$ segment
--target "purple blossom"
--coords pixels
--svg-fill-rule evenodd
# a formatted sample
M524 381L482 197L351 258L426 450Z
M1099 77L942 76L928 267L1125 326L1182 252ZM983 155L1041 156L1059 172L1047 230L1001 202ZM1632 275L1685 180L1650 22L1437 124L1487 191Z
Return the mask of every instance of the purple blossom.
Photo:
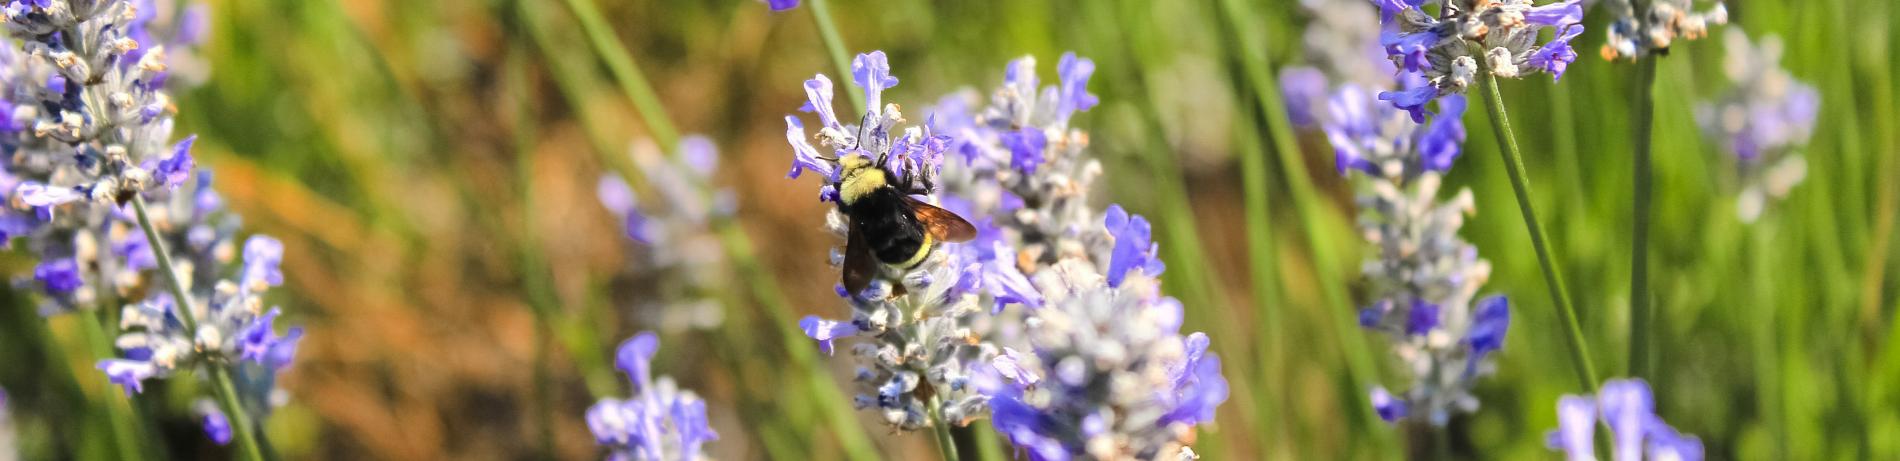
M796 7L800 4L800 0L765 0L769 7L773 11L784 11L792 9Z
M292 328L286 335L280 336L274 331L274 321L281 313L279 309L273 307L262 315L241 332L238 338L239 359L249 360L276 370L288 366L293 359L297 344L302 334L301 328Z
M1656 413L1650 386L1640 379L1617 379L1605 382L1594 399L1588 397L1569 395L1562 396L1558 403L1559 428L1548 436L1549 447L1566 453L1566 458L1573 461L1594 459L1594 428L1600 422L1610 428L1612 459L1626 460L1657 459L1672 459L1688 461L1700 461L1704 454L1701 442L1696 437L1683 435L1667 424Z
M1422 335L1439 326L1441 319L1441 305L1415 300L1408 314L1405 329L1406 334L1415 336Z
M1060 85L1056 112L1059 119L1066 119L1075 112L1088 110L1098 103L1099 99L1085 90L1087 82L1095 70L1095 66L1091 59L1077 57L1072 51L1062 54L1057 68Z
M1407 111L1415 123L1425 123L1425 110L1424 105L1430 102L1439 96L1439 90L1435 86L1426 85L1399 91L1388 91L1379 93L1378 99L1384 101L1392 101L1395 107Z
M280 286L283 282L283 275L280 269L284 248L281 242L274 238L262 234L251 236L246 242L243 249L243 266L241 270L240 282L247 285Z
M805 81L804 87L808 100L804 105L800 107L800 111L817 114L825 128L843 131L844 127L833 108L834 86L828 77L823 74L816 74L813 78Z
M1389 423L1394 422L1407 416L1408 409L1404 401L1396 398L1384 388L1376 386L1370 392L1370 401L1374 410L1381 419Z
M1023 172L1033 174L1037 166L1043 162L1044 156L1044 150L1047 146L1047 138L1041 129L1034 127L1024 127L1018 130L1004 132L1001 137L1003 144L1009 148L1011 153L1011 167Z
M35 182L26 182L20 184L15 191L15 196L19 197L27 205L35 207L52 207L67 203L84 199L85 195L69 187L55 187Z
M800 329L809 337L819 342L820 350L829 356L834 350L834 340L855 335L860 331L855 325L849 322L843 322L823 319L815 315L804 317L799 323Z
M1583 8L1580 0L1569 0L1565 1L1532 7L1523 13L1524 20L1529 23L1550 27L1563 27L1580 23L1583 17Z
M1557 411L1559 428L1549 436L1549 444L1551 448L1561 449L1566 455L1566 459L1574 461L1594 459L1594 448L1593 443L1597 417L1597 408L1593 399L1577 396L1566 395L1559 399Z
M201 409L200 422L208 437L216 444L222 446L228 445L231 441L233 436L233 429L226 415L213 405Z
M584 419L597 442L612 451L611 459L641 460L700 459L703 444L719 437L709 426L705 402L689 390L680 389L668 376L652 379L650 364L658 349L658 337L651 332L641 332L621 345L617 353L617 365L635 385L635 394L627 400L603 398L585 412Z
M637 391L642 391L648 388L651 368L651 361L658 349L658 336L650 332L642 332L623 342L617 349L615 362L616 368L624 372L635 385Z
M173 155L159 162L153 173L168 189L175 190L190 179L191 173L195 166L195 162L189 151L196 138L194 134L177 143L173 148Z
M34 270L34 278L39 283L46 294L56 297L70 295L85 284L77 264L72 258L63 258L41 262Z
M1570 46L1570 41L1583 32L1583 26L1573 24L1564 28L1558 36L1545 44L1530 56L1527 60L1528 65L1542 70L1552 75L1554 81L1558 81L1566 70L1568 65L1576 60L1578 56L1574 49Z
M1415 73L1431 68L1431 64L1427 57L1427 52L1447 38L1434 30L1427 30L1418 32L1404 33L1393 31L1385 31L1381 37L1381 45L1385 47L1388 54L1395 57L1395 62L1403 71Z
M122 386L128 396L142 392L142 381L153 377L159 372L152 363L145 361L115 359L107 359L99 362L97 367L105 373L111 383Z
M1151 227L1146 219L1138 215L1130 215L1118 205L1111 205L1106 211L1104 224L1115 241L1106 275L1109 287L1119 287L1129 271L1139 269L1147 276L1158 276L1165 270L1165 266L1158 256L1158 243L1152 242Z
M1501 350L1510 321L1509 299L1501 295L1493 295L1478 301L1472 324L1464 341L1469 345L1474 356L1481 356L1488 353Z
M793 116L786 116L788 142L792 145L795 155L793 165L787 176L789 178L798 178L802 172L809 170L817 172L823 176L828 184L838 181L838 174L837 167L830 161L826 160L806 139L806 134L802 121Z
M1328 82L1325 73L1314 67L1298 67L1286 69L1282 72L1279 79L1282 93L1285 100L1290 121L1297 126L1311 126L1317 124L1319 120L1315 111L1314 105L1327 99Z
M897 78L891 75L891 70L885 54L882 50L859 54L852 62L853 82L865 91L866 106L873 111L880 111L882 106L881 93L885 90L895 86L900 82Z
M1439 98L1438 108L1442 112L1434 117L1419 139L1417 146L1421 164L1427 171L1448 172L1461 152L1461 147L1467 136L1462 120L1466 107L1466 100L1464 96L1455 94Z

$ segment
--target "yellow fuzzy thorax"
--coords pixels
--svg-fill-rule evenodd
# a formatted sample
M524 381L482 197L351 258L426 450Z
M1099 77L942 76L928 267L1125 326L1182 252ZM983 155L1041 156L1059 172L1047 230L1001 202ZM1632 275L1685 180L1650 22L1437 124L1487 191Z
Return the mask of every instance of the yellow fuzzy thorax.
M887 179L883 171L872 166L870 159L860 156L852 155L839 159L843 170L838 189L840 201L847 205L854 203L858 199L867 195L887 185Z

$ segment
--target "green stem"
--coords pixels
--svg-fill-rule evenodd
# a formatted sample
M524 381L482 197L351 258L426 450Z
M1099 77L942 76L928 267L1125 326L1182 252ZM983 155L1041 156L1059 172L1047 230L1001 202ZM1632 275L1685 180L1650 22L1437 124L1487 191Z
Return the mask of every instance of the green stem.
M572 9L591 45L600 52L595 54L600 57L614 76L621 89L632 101L644 120L650 134L659 145L670 151L677 145L680 135L667 116L656 92L640 70L625 44L616 36L592 0L567 0L568 6Z
M1631 264L1629 374L1634 377L1653 377L1652 345L1655 316L1648 287L1648 261L1649 229L1652 211L1653 175L1652 169L1653 87L1658 57L1650 56L1639 60L1636 80L1633 127L1635 144L1634 155L1634 195Z
M1562 275L1551 250L1544 229L1536 217L1530 194L1530 188L1524 166L1495 77L1492 73L1488 63L1483 63L1479 72L1489 115L1514 193L1538 258L1553 302L1561 320L1574 371L1582 389L1594 393L1598 380L1574 308L1569 299Z
M1768 459L1788 459L1787 452L1784 407L1780 398L1783 393L1781 364L1778 358L1779 340L1772 276L1769 271L1774 228L1772 221L1764 216L1751 231L1748 250L1755 319L1752 323L1755 337L1750 346L1754 363L1757 404L1769 441Z
M839 73L839 79L851 79L853 74L848 51L829 11L828 0L811 0L810 5L815 24L826 47L827 53ZM858 91L844 91L852 102L858 113L863 113L868 110L864 96Z
M1346 358L1350 393L1358 394L1367 390L1377 381L1377 373L1370 351L1355 333L1360 331L1349 298L1337 277L1341 275L1329 250L1333 248L1331 218L1324 209L1324 203L1308 176L1309 172L1286 114L1278 87L1274 84L1272 64L1267 61L1264 46L1242 34L1247 28L1240 18L1251 17L1239 0L1219 0L1224 31L1239 53L1241 70L1256 102L1255 107L1265 122L1267 135L1291 193L1306 245L1311 253L1314 273L1342 354ZM1374 428L1383 426L1361 393L1352 409L1361 428ZM1371 431L1376 448L1382 452L1389 447L1389 431Z
M99 407L103 409L110 423L110 434L115 448L119 451L120 459L132 460L144 459L145 451L139 446L137 432L137 423L130 413L132 410L129 405L123 406L109 397L95 402ZM74 320L78 323L89 348L96 357L108 357L112 356L113 340L107 336L97 319L87 316L78 316Z
M186 287L174 266L164 240L150 220L142 195L134 194L131 201L139 224L155 256L160 270L168 281L168 288L174 298L177 314L189 337L198 338L198 325L195 318L195 306ZM223 411L230 421L239 450L245 460L264 461L258 440L260 436L256 434L249 415L240 404L236 390L230 379L227 364L220 360L211 360L207 365L213 375L214 393Z
M820 408L849 459L880 459L875 448L857 420L850 403L836 383L828 374L814 347L793 329L796 324L789 306L771 273L759 261L748 237L734 219L712 219L711 226L721 239L729 260L750 289L754 299L778 333L784 352L790 356L795 373L801 374ZM612 33L591 0L567 0L571 8L589 37L597 55L610 62L609 69L623 92L633 99L655 101L654 93L628 49ZM655 102L651 104L636 104L635 108L657 141L668 153L677 154L678 136L660 105ZM615 151L597 147L597 151L628 184L637 184L640 178L632 171L633 167L610 153ZM545 53L554 49L540 21L529 19L524 21ZM584 95L569 94L568 98L577 104ZM518 14L525 12L526 4L516 3Z
M555 390L550 359L554 324L559 320L558 302L547 278L550 268L546 267L536 240L533 192L535 174L533 150L538 131L532 116L518 116L514 125L513 139L515 151L516 193L521 212L519 238L515 240L518 263L522 270L526 301L535 317L534 327L533 374L537 447L543 459L555 459ZM526 68L522 50L516 49L506 61L506 76L517 114L533 114L528 104Z
M945 461L958 461L959 457L955 443L952 438L950 424L942 418L942 406L941 397L933 396L929 403L929 410L935 436L941 459Z

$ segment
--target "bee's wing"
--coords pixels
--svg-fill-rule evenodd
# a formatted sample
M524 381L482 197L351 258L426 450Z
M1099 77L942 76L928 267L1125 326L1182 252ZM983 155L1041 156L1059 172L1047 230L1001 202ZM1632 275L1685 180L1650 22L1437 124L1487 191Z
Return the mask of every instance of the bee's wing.
M911 197L905 197L906 204L911 207L918 222L924 226L926 232L939 240L949 242L963 242L973 239L976 234L976 230L970 222L952 212Z
M848 225L848 237L842 269L842 282L848 293L854 296L867 288L877 268L877 263L854 221Z

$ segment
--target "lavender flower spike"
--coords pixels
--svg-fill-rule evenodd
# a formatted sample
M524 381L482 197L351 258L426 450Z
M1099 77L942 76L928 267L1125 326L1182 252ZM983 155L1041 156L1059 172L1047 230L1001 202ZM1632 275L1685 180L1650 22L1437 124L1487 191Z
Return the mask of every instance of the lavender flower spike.
M1187 458L1193 454L1186 446L1195 425L1212 421L1215 408L1228 397L1229 388L1221 374L1219 358L1207 350L1208 340L1202 333L1180 336L1181 304L1158 296L1153 279L1145 276L1130 278L1120 288L1102 285L1080 264L1061 266L1077 291L1066 299L1038 310L1027 334L1034 354L1010 355L993 361L992 378L981 381L992 399L994 427L1017 446L1026 449L1031 460Z
M1755 44L1740 29L1730 29L1725 37L1727 53L1723 69L1735 86L1716 99L1697 106L1696 117L1706 137L1713 139L1732 155L1731 162L1741 177L1742 189L1737 198L1737 214L1744 223L1756 221L1772 203L1784 198L1805 178L1807 166L1802 151L1813 131L1819 109L1820 96L1815 88L1795 78L1779 65L1783 45L1777 36L1767 36Z
M653 332L642 332L621 344L616 355L616 363L634 385L635 395L625 400L610 398L602 399L585 412L586 423L599 444L611 451L610 459L632 461L692 460L703 458L702 445L719 438L708 423L705 402L690 390L679 389L670 377L662 376L657 379L651 377L651 362L658 349L658 338Z

